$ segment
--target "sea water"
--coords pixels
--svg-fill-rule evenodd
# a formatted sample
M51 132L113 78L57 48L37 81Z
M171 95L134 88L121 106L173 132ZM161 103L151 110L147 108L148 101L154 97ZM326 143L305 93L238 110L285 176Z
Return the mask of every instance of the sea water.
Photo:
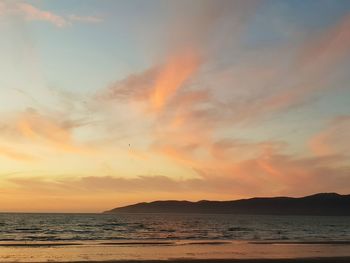
M193 214L32 214L2 213L0 217L0 242L56 241L121 240L234 240L261 241L292 241L311 242L350 241L350 217L302 216L277 216L261 215Z

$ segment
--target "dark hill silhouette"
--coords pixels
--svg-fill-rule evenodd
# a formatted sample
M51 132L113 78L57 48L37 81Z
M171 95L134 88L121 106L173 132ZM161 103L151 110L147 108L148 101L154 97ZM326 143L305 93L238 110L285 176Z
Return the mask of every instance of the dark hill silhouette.
M196 202L184 201L156 201L148 203L140 203L123 207L116 208L103 213L187 213L210 214L255 214L278 215L312 215L335 216L350 216L350 195L340 195L336 193L320 193L313 195L299 198L285 197L258 198L244 199L232 201L210 201L204 200Z

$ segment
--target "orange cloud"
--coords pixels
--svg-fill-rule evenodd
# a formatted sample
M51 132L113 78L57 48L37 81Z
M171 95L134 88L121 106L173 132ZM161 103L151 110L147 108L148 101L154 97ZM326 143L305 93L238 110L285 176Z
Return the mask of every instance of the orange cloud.
M78 147L74 146L71 136L70 132L59 125L52 120L48 119L41 115L34 112L27 112L18 119L17 126L21 134L28 139L35 141L43 141L48 142L57 148L66 151L78 151Z
M51 112L52 115L42 114L33 109L29 109L24 112L17 113L5 116L0 124L0 134L8 138L9 141L31 142L34 151L35 146L47 146L54 149L66 152L85 153L91 152L92 148L76 142L73 136L73 130L81 126L86 124L86 122L79 120L72 120L65 116L61 116L60 114Z
M25 153L19 152L11 148L3 146L0 146L0 155L2 155L8 158L19 161L33 161L37 160L37 157Z
M198 54L194 51L187 51L179 52L176 54L170 55L166 60L164 64L156 66L150 69L140 73L131 75L125 79L116 83L107 89L98 94L98 99L107 100L117 99L149 103L151 110L156 113L162 110L176 94L193 75L198 69L201 63Z
M200 63L198 56L191 52L186 52L179 55L172 56L165 64L161 69L158 75L155 80L155 83L151 90L150 99L153 110L157 112L161 110L164 106L175 93L191 76L199 67Z
M311 138L309 142L309 145L314 154L321 156L328 155L350 155L350 116L340 116L335 118L331 121L326 129L320 132Z

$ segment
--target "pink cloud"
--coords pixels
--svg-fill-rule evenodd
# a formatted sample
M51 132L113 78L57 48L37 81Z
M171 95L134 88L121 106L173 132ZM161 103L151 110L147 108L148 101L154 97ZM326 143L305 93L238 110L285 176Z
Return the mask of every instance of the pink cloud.
M345 155L350 156L350 116L344 115L346 116L339 116L333 119L324 130L320 132L311 138L309 142L309 145L314 154L321 156L328 155Z
M350 24L350 15L348 14L340 19L336 25L332 26L322 34L321 34L314 39L307 43L304 49L301 53L300 59L302 68L310 74L310 71L318 70L323 71L327 69L340 61L345 61L349 57L350 45L350 34L349 30Z
M69 23L66 19L61 16L55 14L51 12L43 10L41 10L29 4L25 3L18 3L17 6L18 11L20 11L24 16L27 20L31 20L46 21L51 23L58 27L63 27L68 25Z
M73 14L67 16L65 15L59 15L53 12L47 10L43 10L30 4L23 2L18 2L16 3L0 3L0 16L8 14L11 15L18 15L29 21L44 21L52 24L57 27L62 28L72 24L72 22L93 23L98 23L103 21L103 19L99 17L91 16L84 16Z

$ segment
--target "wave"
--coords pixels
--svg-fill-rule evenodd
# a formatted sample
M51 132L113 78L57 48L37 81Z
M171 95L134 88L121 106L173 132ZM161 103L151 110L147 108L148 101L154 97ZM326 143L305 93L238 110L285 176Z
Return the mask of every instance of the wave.
M329 240L345 240L350 242L350 219L343 217L282 217L277 216L201 215L188 215L174 216L158 214L154 215L102 215L38 214L0 214L0 241L57 241L66 242L79 241L150 240L168 241L173 240L191 240L196 241L201 240L205 241L214 240L238 240L275 242L276 241L310 241L319 240L325 242Z

